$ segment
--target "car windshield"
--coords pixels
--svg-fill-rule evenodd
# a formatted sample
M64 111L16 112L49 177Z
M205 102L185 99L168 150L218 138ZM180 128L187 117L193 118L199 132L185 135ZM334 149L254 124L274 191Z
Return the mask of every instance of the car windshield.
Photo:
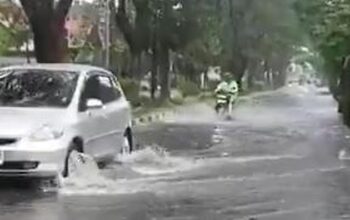
M37 107L67 107L71 101L74 93L78 77L77 72L63 71L40 70L34 69L36 70L20 70L0 71L0 106Z

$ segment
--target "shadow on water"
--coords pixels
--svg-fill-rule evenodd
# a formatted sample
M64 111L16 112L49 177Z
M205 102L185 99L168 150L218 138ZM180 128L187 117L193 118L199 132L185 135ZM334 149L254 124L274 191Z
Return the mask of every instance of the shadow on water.
M165 146L166 150L173 153L178 152L192 150L205 150L210 148L216 143L212 143L212 137L215 132L215 125L211 124L195 124L169 123L165 126L161 125L156 126L155 129L151 129L137 134L137 139L138 141L142 140L142 142L137 143L141 146L148 146L152 145Z
M33 191L39 190L42 182L43 180L36 178L21 178L17 177L15 178L1 177L0 180L0 193L5 191L14 190Z
M43 179L29 178L0 178L0 207L10 207L33 202L35 200L39 200L51 197L55 193L48 193L43 190Z

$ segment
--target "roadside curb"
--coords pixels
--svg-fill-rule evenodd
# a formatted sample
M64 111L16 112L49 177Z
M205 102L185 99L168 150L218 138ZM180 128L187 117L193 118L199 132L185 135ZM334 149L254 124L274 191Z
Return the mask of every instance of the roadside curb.
M161 122L165 120L165 118L172 116L177 112L176 109L170 109L168 110L163 111L147 114L139 117L135 117L132 121L132 126L145 125L156 122Z
M179 113L181 107L189 105L192 105L196 103L203 102L199 100L192 101L194 100L184 104L167 108L160 109L156 109L155 112L151 113L150 112L148 113L142 114L144 115L135 116L132 121L132 126L146 125L149 124L157 122L163 122L168 118L170 118L174 116L178 113Z

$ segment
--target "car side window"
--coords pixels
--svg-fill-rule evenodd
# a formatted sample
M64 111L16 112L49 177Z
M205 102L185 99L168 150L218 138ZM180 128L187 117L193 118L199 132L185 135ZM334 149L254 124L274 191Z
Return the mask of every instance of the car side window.
M103 104L107 104L120 98L122 94L121 95L121 91L117 88L120 88L114 83L112 78L102 73L96 73L96 74L89 76L87 80L85 81L85 85L83 90L81 96L79 104L79 111L85 111L86 109L86 103L88 99L97 99L101 100Z
M108 76L103 75L99 75L98 77L100 84L100 93L101 101L105 104L116 100L121 97L120 91L116 90L116 88L112 81L112 79Z
M79 103L79 111L85 111L86 109L86 103L88 99L99 99L101 100L99 88L100 86L99 80L97 75L92 75L94 76L90 76L85 82L85 85L83 91L82 91Z

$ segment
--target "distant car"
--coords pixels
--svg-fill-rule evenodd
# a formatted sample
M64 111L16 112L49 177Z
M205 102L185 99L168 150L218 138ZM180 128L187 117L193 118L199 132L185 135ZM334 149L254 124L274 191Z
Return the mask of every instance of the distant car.
M107 162L111 160L124 148L128 151L132 151L131 109L115 76L106 70L90 66L70 64L44 64L40 65L32 65L16 66L0 69L0 176L22 176L51 177L61 173L65 177L69 175L68 159L71 152L76 151L85 153L91 156L98 162Z

